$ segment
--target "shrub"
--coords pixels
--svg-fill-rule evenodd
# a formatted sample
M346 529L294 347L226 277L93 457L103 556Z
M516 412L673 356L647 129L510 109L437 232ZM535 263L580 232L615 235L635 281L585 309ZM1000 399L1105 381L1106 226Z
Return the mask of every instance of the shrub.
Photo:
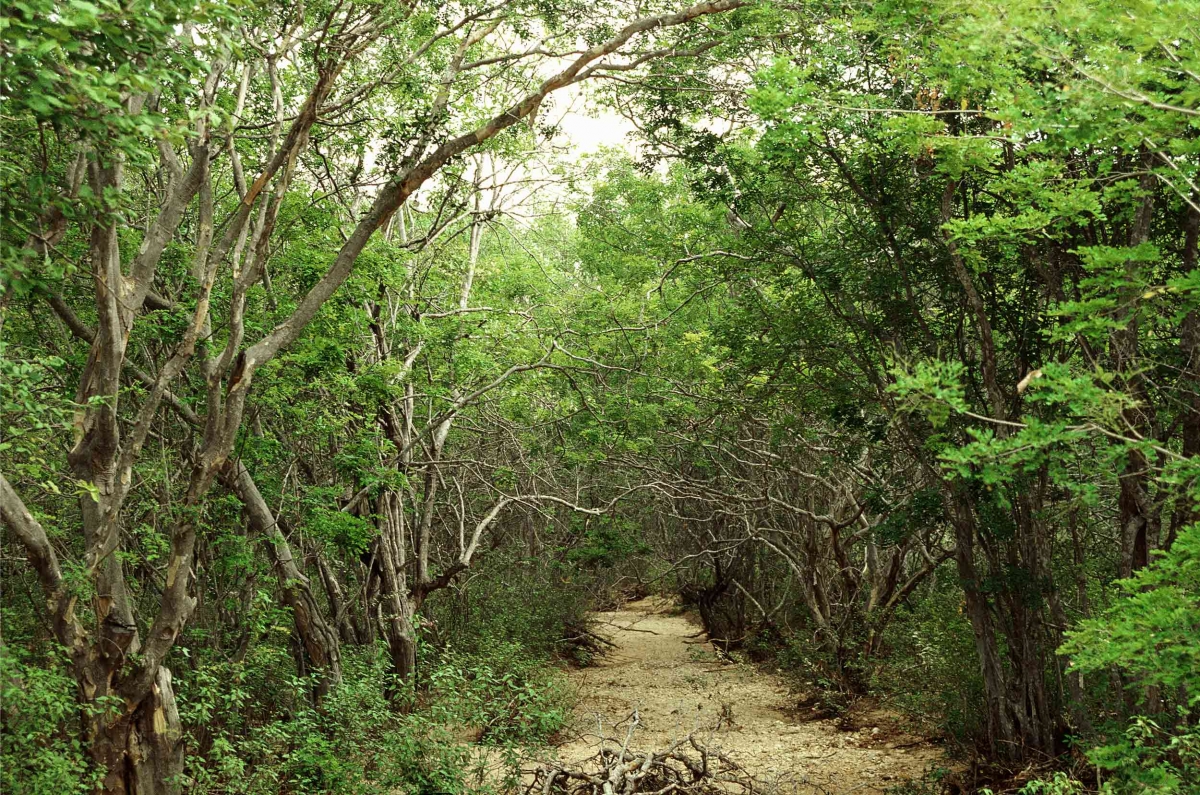
M970 624L960 612L961 596L953 586L953 578L945 578L940 586L900 610L885 630L884 659L877 662L872 673L871 687L886 703L967 748L984 733L982 718L983 687Z
M384 792L393 792L398 788L408 795L456 795L468 791L467 776L471 761L467 750L443 727L432 724L425 716L413 715L401 720L396 728L384 734L383 751L378 757L379 770L371 776Z
M546 741L565 724L567 716L567 690L561 673L547 666L545 661L531 656L519 644L500 642L485 652L466 654L452 649L444 652L440 663L429 676L429 692L433 714L445 722L480 727L484 741L498 745L513 743L538 744Z
M1140 709L1121 725L1110 725L1101 730L1088 754L1089 761L1102 771L1107 791L1118 793L1157 793L1165 795L1200 791L1200 673L1200 525L1193 525L1181 531L1170 551L1120 584L1124 595L1106 613L1083 622L1060 651L1070 655L1073 670L1105 676L1113 669L1120 669L1130 697Z
M472 577L468 585L458 590L438 593L427 604L425 610L436 628L427 638L434 647L451 645L460 652L471 654L487 652L499 643L513 643L527 654L546 659L559 655L564 638L571 634L569 628L586 624L585 615L590 606L588 575L562 563L506 555L496 551Z
M87 765L80 739L78 707L75 698L75 682L66 670L66 663L58 657L34 659L19 650L0 643L0 787L0 791L33 795L56 795L91 792L94 782Z
M180 686L191 698L191 707L183 716L192 738L188 772L191 792L254 795L293 792L334 795L370 795L401 792L410 795L453 795L493 787L492 779L511 780L517 772L515 755L492 756L503 768L490 778L479 770L486 757L473 753L452 731L457 726L480 727L485 743L503 748L541 743L561 727L567 716L565 684L560 672L516 643L498 643L483 651L436 650L422 644L424 691L406 714L386 698L388 678L386 654L380 649L343 648L344 680L315 709L307 699L315 683L311 678L287 677L268 685L274 701L267 702L245 688L269 688L241 668L251 662L268 663L273 656L249 656L246 663L219 663L196 670ZM246 699L275 708L239 716L235 706Z

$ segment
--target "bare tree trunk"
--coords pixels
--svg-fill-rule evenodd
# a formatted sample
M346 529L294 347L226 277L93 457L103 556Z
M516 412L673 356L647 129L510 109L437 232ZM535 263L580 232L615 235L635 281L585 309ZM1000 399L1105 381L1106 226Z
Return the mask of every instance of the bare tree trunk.
M291 549L277 519L263 498L245 465L237 461L228 463L224 470L223 477L245 506L248 518L256 533L267 539L266 548L279 584L282 602L291 610L296 631L312 667L321 672L317 693L318 699L327 694L332 687L342 680L339 637L325 620L323 612L312 591L308 580L294 560Z
M1020 759L1021 750L1013 717L1008 681L1000 661L998 646L987 598L982 590L982 583L975 561L975 524L969 500L964 495L955 495L950 509L955 533L955 556L964 595L964 606L972 627L984 685L988 741L999 758L1014 761Z
M182 791L183 755L182 729L173 691L170 671L166 666L160 666L150 695L142 701L132 713L124 713L113 719L110 711L97 707L86 722L87 750L93 765L105 771L97 792L137 795L175 795Z
M338 634L342 644L354 644L358 640L352 623L348 614L349 608L345 600L341 586L335 573L324 556L317 555L317 563L321 577L330 605L330 610L333 615Z
M1180 351L1183 361L1181 382L1179 392L1182 403L1181 412L1182 456L1194 459L1200 457L1200 312L1192 310L1182 320L1180 332ZM1178 492L1168 534L1163 543L1164 550L1171 547L1180 528L1193 522L1200 521L1200 511L1195 504L1187 495L1187 484L1183 484ZM1191 272L1197 268L1200 245L1200 211L1188 207L1185 225L1185 240L1182 261L1184 273Z
M1150 492L1151 464L1142 450L1130 449L1119 482L1119 525L1121 544L1121 554L1118 566L1118 576L1126 578L1149 562L1150 551L1157 545L1161 520L1160 509ZM1154 429L1153 408L1144 378L1140 371L1140 334L1137 312L1139 292L1135 286L1121 290L1120 305L1129 309L1124 325L1110 334L1110 354L1114 371L1124 380L1124 385L1138 401L1138 406L1122 411L1122 417L1129 431L1143 438L1151 438ZM1154 205L1153 189L1156 183L1154 175L1148 172L1139 182L1139 188L1145 196L1134 215L1129 235L1129 247L1136 247L1148 241ZM1131 259L1127 267L1132 272L1138 265Z
M380 518L380 534L376 542L376 552L381 574L381 591L383 599L383 628L388 644L394 682L389 694L402 706L409 706L401 696L415 684L416 668L416 635L414 621L416 606L409 591L405 567L407 556L403 511L396 494L382 494L377 500L377 514Z

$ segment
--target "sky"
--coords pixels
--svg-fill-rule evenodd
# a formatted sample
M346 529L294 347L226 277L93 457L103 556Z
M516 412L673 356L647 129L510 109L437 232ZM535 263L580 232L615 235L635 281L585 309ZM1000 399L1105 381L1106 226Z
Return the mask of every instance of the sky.
M563 89L555 111L562 133L579 155L594 153L604 147L622 147L632 152L634 148L629 135L635 128L628 120L607 108L599 107L593 102L589 102L586 93L586 88L580 84Z

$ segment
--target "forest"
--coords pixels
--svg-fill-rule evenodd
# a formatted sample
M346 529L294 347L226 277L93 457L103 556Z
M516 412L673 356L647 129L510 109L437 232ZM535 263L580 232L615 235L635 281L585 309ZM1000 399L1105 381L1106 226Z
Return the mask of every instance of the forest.
M1200 793L1200 0L578 0L7 0L0 24L0 792L19 794L719 795ZM820 754L767 743L816 731L843 771L817 777ZM915 738L871 741L871 711ZM905 773L862 779L877 758L907 759ZM776 700L766 729L755 711L759 691ZM570 756L590 731L600 750Z

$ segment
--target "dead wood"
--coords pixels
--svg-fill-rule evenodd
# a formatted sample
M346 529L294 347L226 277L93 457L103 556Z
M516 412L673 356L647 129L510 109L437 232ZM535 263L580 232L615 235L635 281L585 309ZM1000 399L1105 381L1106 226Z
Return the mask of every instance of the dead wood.
M693 795L748 795L762 790L755 780L738 764L721 752L707 747L692 734L676 740L664 749L639 751L628 748L631 731L621 746L603 745L597 753L577 765L558 762L546 763L537 769L526 790L527 795L667 795L671 793L689 793Z
M598 657L602 656L612 649L618 648L615 643L591 630L584 621L578 622L568 622L564 627L564 635L559 641L559 652L562 656L572 660L581 665L588 664Z

